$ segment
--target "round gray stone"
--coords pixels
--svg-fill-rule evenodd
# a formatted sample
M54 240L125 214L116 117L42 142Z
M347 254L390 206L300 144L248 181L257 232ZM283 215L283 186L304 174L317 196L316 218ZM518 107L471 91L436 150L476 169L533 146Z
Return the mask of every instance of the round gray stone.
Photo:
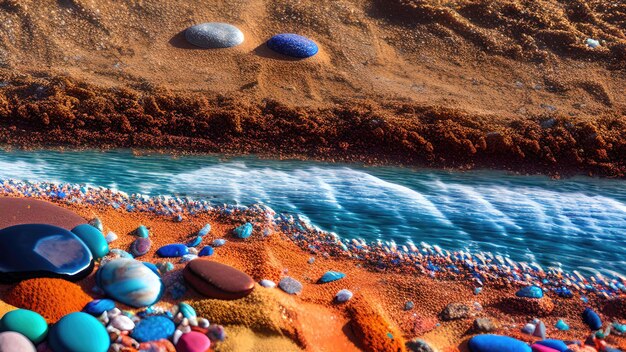
M209 22L196 25L188 28L185 32L185 37L188 42L196 46L204 48L227 48L236 46L244 42L244 34L236 27L230 24L215 22Z

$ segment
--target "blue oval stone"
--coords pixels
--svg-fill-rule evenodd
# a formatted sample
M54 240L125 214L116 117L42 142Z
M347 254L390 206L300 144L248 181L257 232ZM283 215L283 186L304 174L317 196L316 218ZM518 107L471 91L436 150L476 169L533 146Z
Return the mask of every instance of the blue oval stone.
M531 347L519 340L507 336L493 335L487 334L485 335L477 335L470 339L469 344L469 348L471 352L532 352Z
M540 287L536 286L526 286L517 291L516 296L520 297L529 298L533 298L538 299L542 298L544 294L542 289Z
M13 226L0 230L0 282L13 282L36 277L50 277L61 278L73 281L79 280L90 274L94 266L92 254L87 245L72 232L56 226L40 224L26 224Z
M214 253L214 251L213 247L209 246L206 246L202 248L198 254L199 257L210 256Z
M99 287L109 296L116 300L133 307L143 307L152 305L160 299L163 293L164 287L159 276L155 273L143 263L132 259L118 258L107 263L98 270L96 274L96 281Z
M175 330L175 326L172 320L164 316L149 316L138 323L135 327L130 336L139 342L157 341L161 339L169 339L173 334Z
M161 257L181 257L189 253L188 248L186 245L182 244L170 244L162 247L157 250L157 254Z
M214 247L219 247L225 245L226 241L227 240L223 239L219 238L221 239L215 239L212 244L213 244Z
M347 275L341 272L332 271L328 271L317 281L320 283L327 283L339 280L345 277Z
M590 308L586 308L583 313L582 316L585 323L593 330L599 330L602 326L602 322L600 318L596 312Z
M188 28L185 32L186 40L193 45L204 48L227 48L239 45L244 42L244 35L238 28L230 24L217 22L210 22L196 25Z
M249 222L245 224L238 227L233 230L233 232L238 238L245 239L250 237L252 233L253 229L253 225Z
M307 58L317 54L318 50L319 50L317 44L308 38L295 34L287 33L274 35L267 43L268 48L274 51L284 55L296 58Z
M97 299L88 303L83 309L83 311L94 316L100 316L103 312L111 310L115 308L115 301L108 299Z

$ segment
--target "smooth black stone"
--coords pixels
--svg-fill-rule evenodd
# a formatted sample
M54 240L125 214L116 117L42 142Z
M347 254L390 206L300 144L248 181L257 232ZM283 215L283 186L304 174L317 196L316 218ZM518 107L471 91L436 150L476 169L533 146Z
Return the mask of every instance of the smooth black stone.
M43 277L60 278L72 281L77 281L89 275L93 269L94 265L93 257L87 246L75 235L69 231L56 226L40 224L27 224L13 226L0 230L0 283L12 283L27 279Z

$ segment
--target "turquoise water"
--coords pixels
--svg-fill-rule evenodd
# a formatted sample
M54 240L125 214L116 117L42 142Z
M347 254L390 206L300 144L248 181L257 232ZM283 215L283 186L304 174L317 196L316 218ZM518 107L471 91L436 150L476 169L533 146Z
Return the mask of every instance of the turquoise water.
M212 156L173 157L166 155L136 156L127 151L99 152L94 151L66 152L49 151L33 152L0 152L0 179L67 182L103 186L131 193L178 195L205 199L217 204L242 204L263 203L277 211L302 215L321 228L344 237L371 240L393 241L398 244L427 242L450 250L465 249L503 254L517 261L536 262L545 267L552 266L591 273L600 272L611 275L626 274L626 256L622 253L626 246L626 182L621 180L601 180L583 177L559 180L538 176L521 176L491 171L453 172L310 162L265 160L251 157L224 159Z

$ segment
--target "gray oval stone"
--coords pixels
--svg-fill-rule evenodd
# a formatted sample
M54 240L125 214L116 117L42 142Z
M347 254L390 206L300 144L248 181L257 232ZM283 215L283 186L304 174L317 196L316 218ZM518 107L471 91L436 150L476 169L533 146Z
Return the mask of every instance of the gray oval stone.
M211 22L209 23L202 23L188 28L185 32L185 37L188 42L196 46L204 48L227 48L236 46L244 42L244 35L238 28L230 24L215 22Z

